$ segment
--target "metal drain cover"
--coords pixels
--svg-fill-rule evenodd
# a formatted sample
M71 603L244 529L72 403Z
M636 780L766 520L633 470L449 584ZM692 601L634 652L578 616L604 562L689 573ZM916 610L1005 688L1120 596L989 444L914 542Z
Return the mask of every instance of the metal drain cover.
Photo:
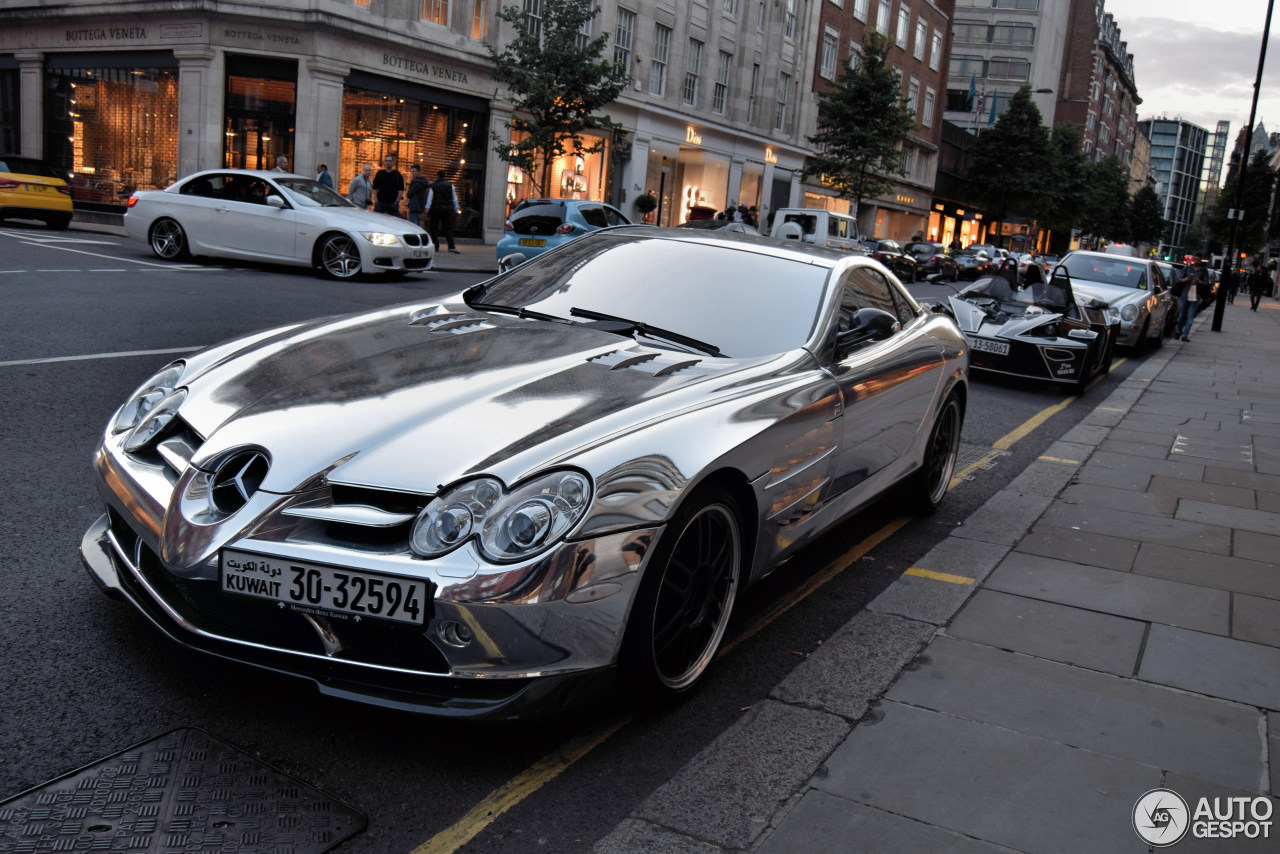
M64 851L137 852L141 854L320 854L364 829L367 818L316 789L261 762L237 748L198 729L180 728L0 803L0 854L39 854Z

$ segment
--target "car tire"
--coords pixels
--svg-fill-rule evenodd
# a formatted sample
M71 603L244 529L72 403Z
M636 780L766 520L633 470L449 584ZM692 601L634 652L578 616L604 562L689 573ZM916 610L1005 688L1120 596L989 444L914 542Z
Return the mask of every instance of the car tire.
M699 682L717 653L731 615L741 581L744 550L737 504L727 490L715 486L690 496L667 524L646 569L625 633L620 659L629 690L636 690L637 696L674 695L686 692Z
M918 280L918 275L916 267L912 266L909 272L909 277L908 279L909 283L916 283Z
M1135 348L1136 352L1145 352L1151 346L1150 337L1150 315L1148 315L1138 336Z
M72 214L60 214L48 217L44 220L47 227L56 230L66 230L70 225L72 218Z
M962 423L962 408L957 394L953 392L946 399L930 431L922 466L909 483L908 506L912 511L921 514L931 514L939 506L949 487L959 455L959 442Z
M156 220L148 230L148 242L154 254L163 260L172 261L180 260L186 257L188 253L188 242L184 231L178 222L170 218L165 217Z
M353 239L345 234L337 233L324 236L317 246L316 254L317 264L322 274L328 278L340 280L351 279L361 273L361 261L358 249Z

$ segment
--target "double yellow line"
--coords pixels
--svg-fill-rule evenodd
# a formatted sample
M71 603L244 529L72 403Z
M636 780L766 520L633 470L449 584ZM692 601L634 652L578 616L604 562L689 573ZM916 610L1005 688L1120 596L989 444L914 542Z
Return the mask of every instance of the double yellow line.
M571 739L484 798L456 823L414 849L411 854L451 854L469 842L507 811L548 783L632 721L635 716L625 716L605 723L589 732ZM719 650L717 658L723 656L762 630L905 526L914 517L904 516L891 521L820 570L796 590L795 595L775 604ZM1004 453L1078 398L1071 396L1043 410L995 442L990 453L954 474L948 488L953 489L975 471L990 464L991 460ZM906 573L953 583L974 583L971 579L934 572L913 567Z

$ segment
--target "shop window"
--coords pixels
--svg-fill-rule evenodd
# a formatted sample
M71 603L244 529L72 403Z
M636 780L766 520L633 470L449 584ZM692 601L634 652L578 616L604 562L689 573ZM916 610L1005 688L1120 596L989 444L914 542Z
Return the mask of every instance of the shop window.
M45 159L54 167L69 170L74 201L122 205L135 189L162 189L177 179L178 68L53 68L46 69Z
M448 26L449 22L448 18L449 8L449 4L448 0L423 0L422 5L421 19L444 26Z
M17 68L10 69L0 68L0 152L12 152L20 150L19 138L20 130L19 105L19 72Z
M455 186L462 212L455 222L455 234L467 237L481 237L488 130L488 115L471 109L452 107L414 98L398 96L350 85L344 89L342 119L342 142L337 170L334 175L335 189L345 194L352 179L366 163L378 169L387 155L394 156L399 171L407 177L411 164L419 164L424 176L432 181L441 169Z
M294 125L296 84L293 80L244 76L228 73L226 83L224 143L224 166L228 168L273 169L278 155L291 156ZM291 162L291 168L311 168L295 164Z

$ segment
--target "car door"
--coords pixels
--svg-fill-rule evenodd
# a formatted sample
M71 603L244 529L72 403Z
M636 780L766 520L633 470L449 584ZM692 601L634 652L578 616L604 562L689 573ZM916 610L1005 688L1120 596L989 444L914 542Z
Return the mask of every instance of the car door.
M277 188L263 179L250 175L232 175L224 184L220 197L214 207L214 228L222 254L232 257L267 260L293 260L297 232L296 213ZM279 206L270 203L268 199L273 196L280 201Z
M831 371L842 396L841 448L837 456L833 489L837 492L851 489L904 456L926 418L945 364L940 347L925 331L925 317L888 278L868 265L858 265L847 271L842 282L839 332L848 329L854 312L863 308L876 308L891 312L899 321L901 327L885 340L868 342L842 353L837 347ZM921 382L921 374L933 373L935 382Z
M1157 264L1149 263L1149 274L1153 293L1156 299L1151 318L1151 328L1164 330L1168 315L1171 308L1172 300L1170 292L1170 284L1165 278L1163 272Z

